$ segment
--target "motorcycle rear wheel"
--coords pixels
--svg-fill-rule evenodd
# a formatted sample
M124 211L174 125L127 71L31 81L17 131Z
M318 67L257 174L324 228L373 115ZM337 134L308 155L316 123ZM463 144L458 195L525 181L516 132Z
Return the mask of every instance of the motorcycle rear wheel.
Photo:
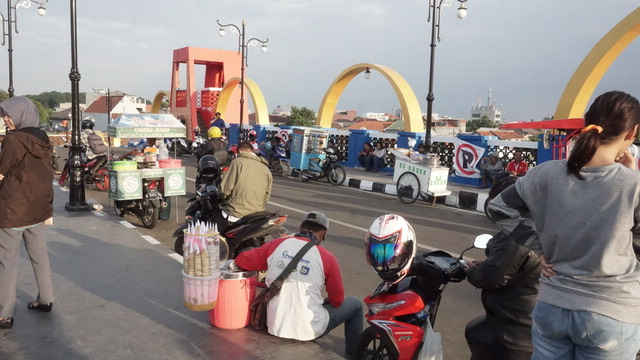
M399 358L399 354L391 341L386 334L382 332L379 328L373 326L366 329L360 336L354 359L361 360L396 360Z
M284 169L280 160L273 160L272 162L272 166L276 175L280 176L284 176Z
M142 205L141 213L139 217L145 228L152 229L156 226L158 220L159 212L158 208L154 206L151 201L145 201Z
M336 186L342 185L346 178L346 172L344 168L340 165L331 165L331 166L327 172L326 176L329 183Z
M97 170L94 177L95 179L95 186L96 186L98 190L105 191L109 189L109 170L105 167L104 167Z

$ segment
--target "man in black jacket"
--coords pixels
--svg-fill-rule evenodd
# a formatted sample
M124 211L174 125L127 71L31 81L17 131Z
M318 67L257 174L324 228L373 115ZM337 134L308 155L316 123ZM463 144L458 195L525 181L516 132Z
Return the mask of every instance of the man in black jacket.
M531 314L537 298L541 268L539 258L529 249L516 243L501 231L490 240L485 251L487 260L470 262L467 272L467 280L476 287L482 289L481 297L487 315L471 321L465 330L465 335L472 354L471 360L498 359L503 360L529 360L533 349L531 338Z

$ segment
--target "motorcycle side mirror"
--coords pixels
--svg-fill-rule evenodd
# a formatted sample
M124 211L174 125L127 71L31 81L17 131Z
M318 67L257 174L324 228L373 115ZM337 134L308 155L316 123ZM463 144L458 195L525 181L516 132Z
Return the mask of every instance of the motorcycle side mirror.
M459 257L459 259L463 259L464 253L467 251L475 248L484 249L486 248L487 244L493 237L492 235L488 234L481 234L475 238L473 246L469 247L462 251Z
M474 241L474 246L475 248L484 249L487 247L487 243L493 238L493 236L489 234L481 234L476 237Z

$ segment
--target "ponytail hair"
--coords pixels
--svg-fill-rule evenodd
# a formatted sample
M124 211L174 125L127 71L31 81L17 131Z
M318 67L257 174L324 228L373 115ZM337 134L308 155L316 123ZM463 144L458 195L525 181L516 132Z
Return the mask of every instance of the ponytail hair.
M578 136L573 149L568 159L567 170L569 174L573 174L580 179L583 179L580 173L581 169L592 159L598 147L602 144L606 144L610 143L633 127L640 124L640 102L634 97L626 93L619 91L612 91L603 94L597 97L589 108L585 115L585 127Z

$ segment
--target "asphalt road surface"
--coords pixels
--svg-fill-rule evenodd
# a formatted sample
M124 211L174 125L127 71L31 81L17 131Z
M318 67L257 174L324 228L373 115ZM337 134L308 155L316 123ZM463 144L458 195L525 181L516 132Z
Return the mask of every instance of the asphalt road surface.
M330 228L324 246L336 255L342 270L346 293L363 298L371 292L379 282L377 275L366 263L363 248L364 237L369 226L375 218L386 213L394 213L405 217L416 230L420 252L439 249L455 254L470 246L477 235L484 233L495 233L498 229L480 213L458 209L441 205L431 206L421 201L408 205L400 202L397 197L318 182L304 183L297 179L274 176L274 183L268 210L282 210L289 216L285 224L290 231L295 231L305 213L312 210L323 211L330 219ZM464 328L467 322L483 313L479 291L466 282L449 284L445 291L435 326L436 331L442 333L444 353L446 359L463 359L471 357L464 339ZM186 200L194 195L195 157L181 156L187 175L187 195L172 198L172 212L170 221L159 221L155 229L144 229L137 218L127 214L124 219L137 226L138 233L151 236L173 250L172 232L182 223ZM108 199L108 193L97 191L93 185L86 185L85 199L93 199L103 205L105 214L116 216L113 210L113 201ZM474 249L465 254L471 258L484 259L482 250Z

